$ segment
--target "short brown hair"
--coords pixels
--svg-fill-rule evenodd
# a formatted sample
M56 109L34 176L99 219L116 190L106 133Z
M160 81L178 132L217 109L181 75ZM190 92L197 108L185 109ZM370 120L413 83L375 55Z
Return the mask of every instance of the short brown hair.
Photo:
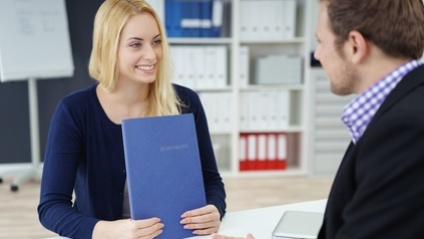
M336 44L341 45L347 40L349 33L353 30L360 32L365 38L373 43L388 55L394 57L418 59L422 57L424 46L424 8L422 0L319 0L322 2L327 3L330 27L337 37Z

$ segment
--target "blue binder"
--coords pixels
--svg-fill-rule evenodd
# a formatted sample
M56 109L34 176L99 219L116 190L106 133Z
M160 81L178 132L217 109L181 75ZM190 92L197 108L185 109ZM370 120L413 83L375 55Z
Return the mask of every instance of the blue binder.
M224 12L224 4L223 0L213 0L212 11L212 31L211 36L214 37L221 37L222 33L222 28Z
M200 16L202 23L200 34L201 37L212 37L212 0L201 0L200 3Z
M167 36L170 37L182 37L183 33L181 25L182 17L182 11L183 11L181 2L176 0L165 0L165 27L167 32Z
M201 25L200 7L200 3L199 0L177 0L178 4L181 4L182 14L181 21L182 33L182 37L200 37ZM186 26L183 23L183 21L191 22Z
M180 216L186 211L206 206L206 198L205 193L194 118L192 114L184 114L180 115L140 118L123 120L122 129L130 204L131 219L145 219L158 216L165 225L159 239L184 238L193 236L192 231L183 228Z

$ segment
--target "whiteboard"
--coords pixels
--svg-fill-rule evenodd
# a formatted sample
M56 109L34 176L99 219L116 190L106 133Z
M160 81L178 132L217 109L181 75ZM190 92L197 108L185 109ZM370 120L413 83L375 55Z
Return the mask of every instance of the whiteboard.
M73 75L74 68L68 28L65 0L0 0L0 80L4 82L7 81L26 80L30 78L44 79L58 77L69 77Z

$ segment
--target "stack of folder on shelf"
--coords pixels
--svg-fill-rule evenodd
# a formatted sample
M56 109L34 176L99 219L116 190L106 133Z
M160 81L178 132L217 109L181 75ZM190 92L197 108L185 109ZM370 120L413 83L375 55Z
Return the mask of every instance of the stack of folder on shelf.
M249 75L250 67L250 59L249 61L250 56L250 52L249 47L245 46L240 46L239 53L239 68L240 78L239 85L241 88L245 88L249 86L250 74Z
M253 130L286 130L291 126L290 122L291 108L290 92L286 90L270 90L251 91L243 91L240 95L240 130L248 131Z
M227 76L227 50L226 46L171 46L171 55L175 70L172 82L191 88L209 89L212 88L223 88L227 86L228 77Z
M240 0L240 40L278 40L291 39L295 37L296 27L295 21L296 22L297 0ZM259 13L267 13L265 14L257 14Z
M222 133L222 132L226 133L231 131L233 126L232 116L233 112L233 105L232 94L229 90L224 92L200 92L199 95L200 98L205 111L208 123L209 129L211 133ZM223 110L223 106L227 107Z
M228 74L228 50L226 46L203 45L204 46L176 45L171 45L171 55L175 70L172 82L195 89L213 89L224 88L229 85ZM249 72L249 48L246 46L241 46L240 49L239 66L240 72L240 87L248 88L250 75Z
M287 161L287 133L240 133L239 158L239 167L240 171L263 170L282 170L286 169Z
M169 37L221 37L224 18L224 4L223 0L165 0L165 26Z

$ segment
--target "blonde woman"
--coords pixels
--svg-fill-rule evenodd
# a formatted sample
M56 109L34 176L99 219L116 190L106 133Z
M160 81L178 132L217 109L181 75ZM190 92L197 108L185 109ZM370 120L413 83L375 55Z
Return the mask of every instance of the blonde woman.
M129 206L122 137L121 125L122 119L141 117L193 113L195 118L198 142L208 206L183 213L181 221L182 226L193 231L195 235L210 234L217 231L226 208L224 184L217 168L204 112L197 94L187 88L170 83L172 71L166 34L154 10L144 0L106 0L100 7L96 15L94 24L93 45L89 67L90 74L97 82L90 87L74 92L60 101L53 116L48 136L38 212L41 223L48 229L63 236L74 238L114 238L153 238L159 235L164 227L159 218L153 218L142 220L129 220ZM75 191L75 200L71 200Z

